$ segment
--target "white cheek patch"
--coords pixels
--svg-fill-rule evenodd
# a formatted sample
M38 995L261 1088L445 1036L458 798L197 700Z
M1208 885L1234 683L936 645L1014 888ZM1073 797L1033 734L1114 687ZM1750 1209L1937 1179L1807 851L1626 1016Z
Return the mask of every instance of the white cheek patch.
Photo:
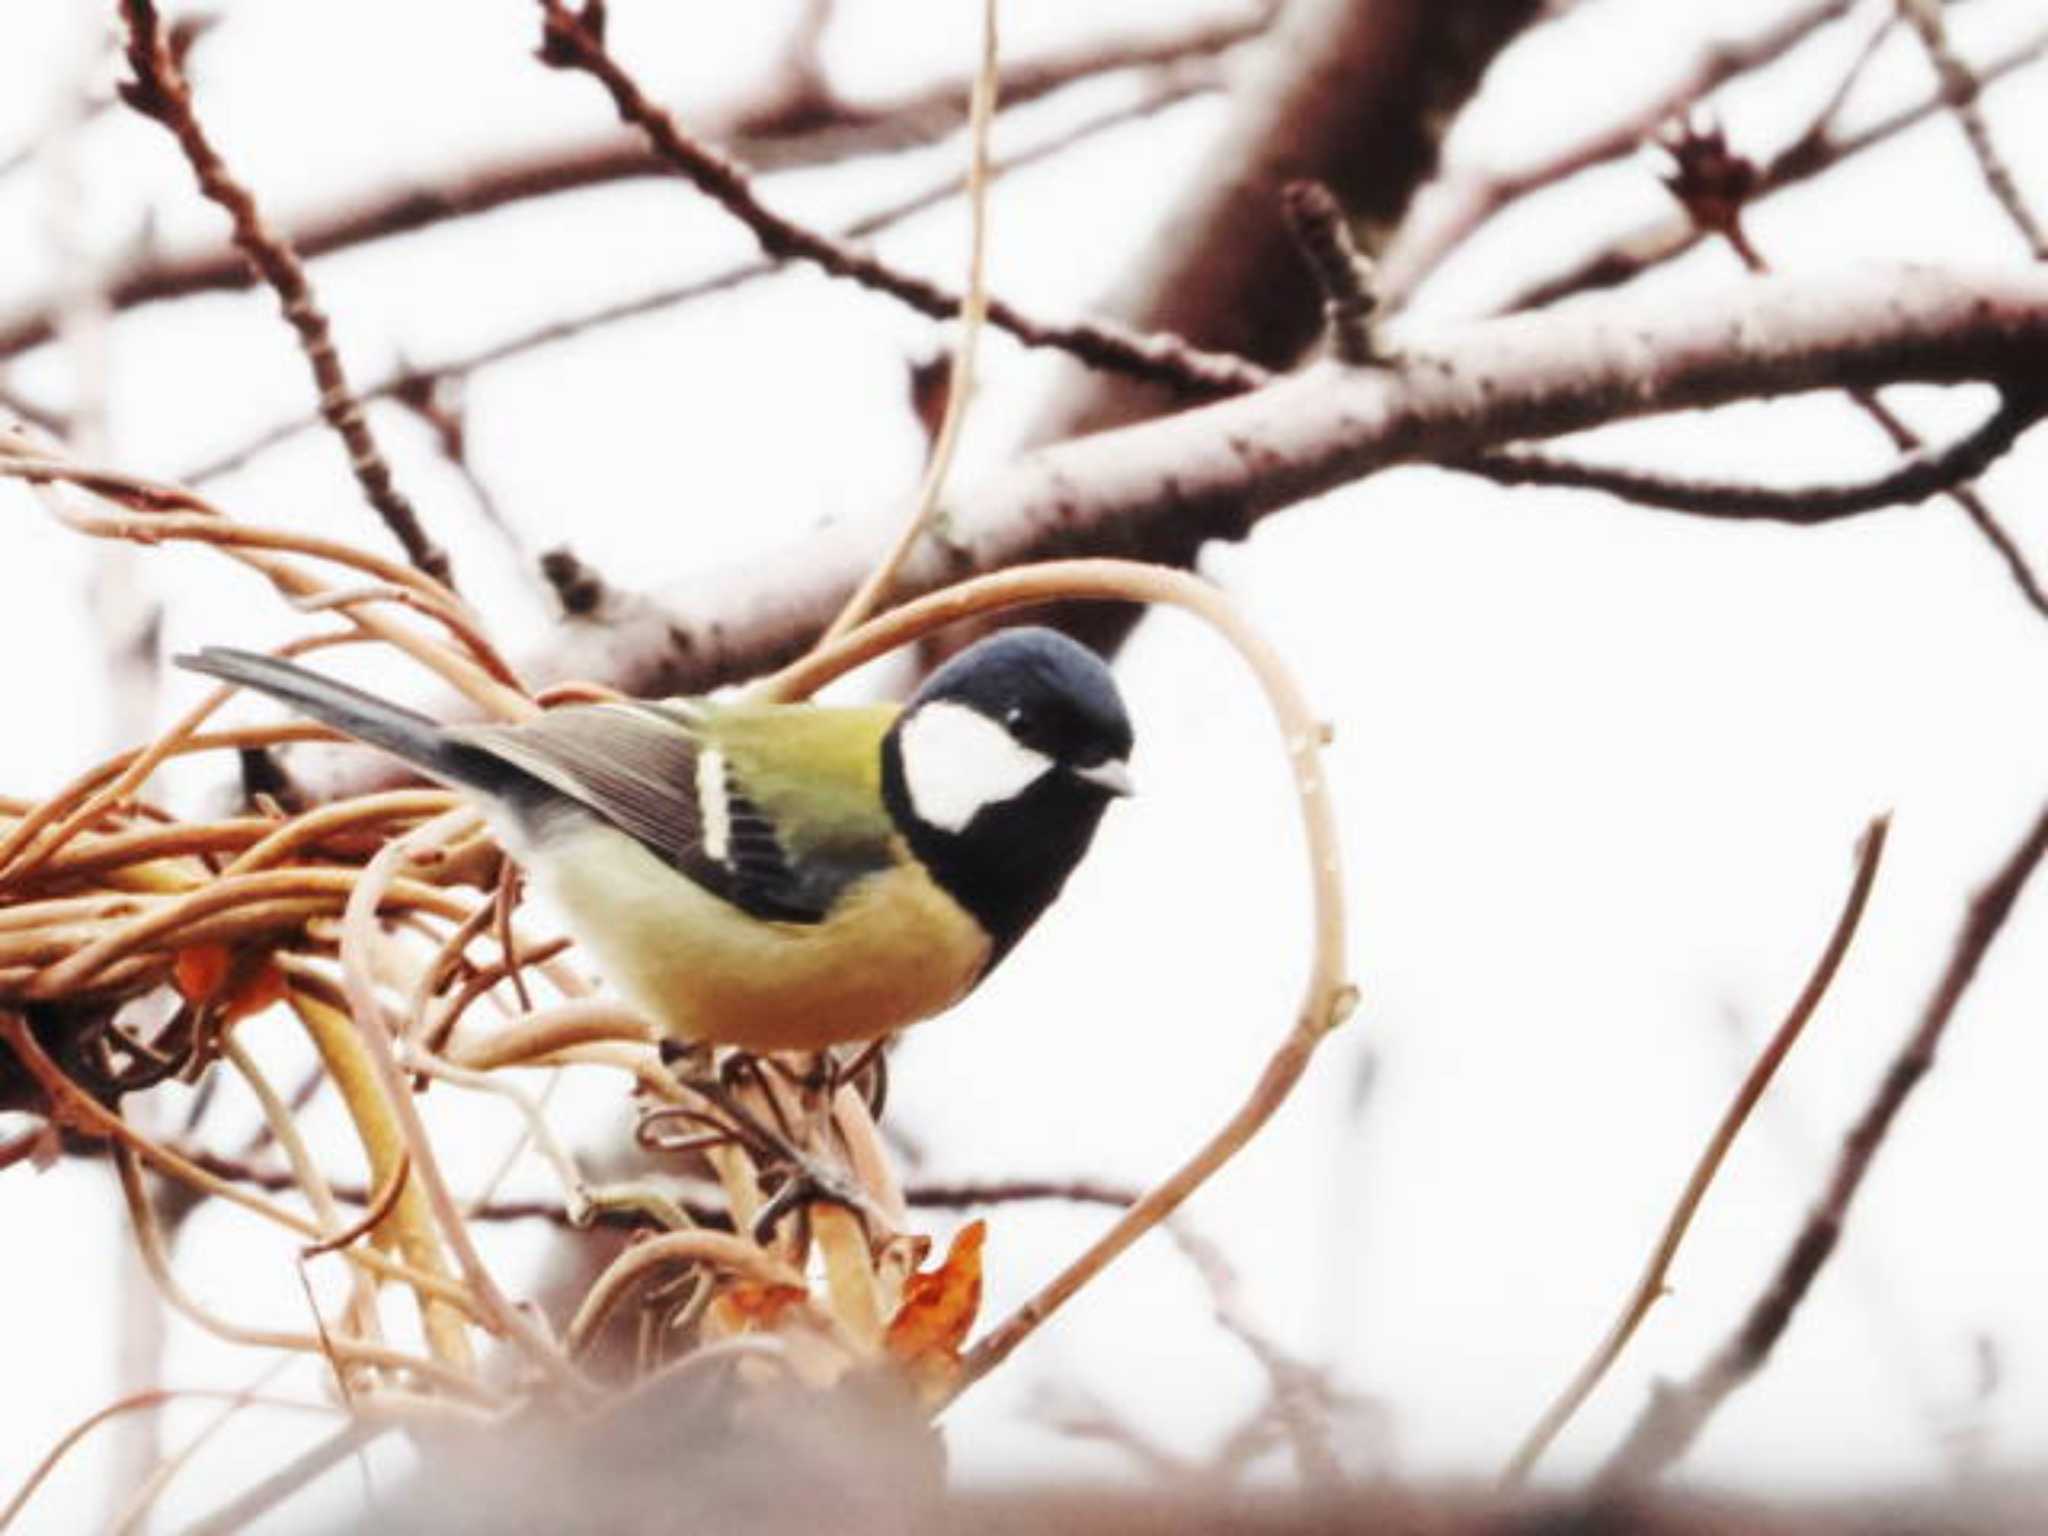
M1017 742L1002 725L965 706L939 700L922 706L905 722L900 736L904 775L911 806L921 820L950 834L962 831L983 807L1012 799L1054 766L1051 758Z

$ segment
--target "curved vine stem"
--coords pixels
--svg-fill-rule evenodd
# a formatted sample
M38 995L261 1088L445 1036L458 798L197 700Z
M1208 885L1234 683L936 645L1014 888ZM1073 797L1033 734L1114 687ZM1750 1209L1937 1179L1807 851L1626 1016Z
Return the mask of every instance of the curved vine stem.
M960 329L951 366L947 403L913 507L886 556L873 568L828 627L818 644L822 647L837 641L870 615L887 596L899 570L931 523L948 475L974 387L978 344L989 305L986 280L988 141L998 88L998 33L996 0L984 0L981 59L971 98L969 166L966 179L971 223L968 282L960 309Z

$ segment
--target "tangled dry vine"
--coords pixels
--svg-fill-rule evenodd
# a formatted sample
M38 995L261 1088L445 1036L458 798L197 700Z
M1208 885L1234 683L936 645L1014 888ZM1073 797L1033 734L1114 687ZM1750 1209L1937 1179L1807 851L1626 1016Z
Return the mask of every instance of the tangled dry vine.
M932 594L858 627L771 683L798 699L852 666L952 621L1055 598L1177 603L1213 623L1240 649L1272 703L1306 816L1317 917L1310 994L1244 1108L1185 1165L1130 1206L1103 1237L970 1351L972 1250L930 1272L873 1119L871 1065L732 1058L680 1074L660 1053L649 1025L591 992L559 941L517 921L501 855L447 792L381 791L288 814L269 800L212 823L174 820L138 793L152 767L175 755L259 750L324 734L306 725L204 729L229 690L217 690L149 747L99 764L42 804L10 803L0 857L0 1102L114 1150L143 1252L168 1302L218 1336L254 1348L324 1356L346 1411L376 1425L501 1418L566 1405L587 1414L669 1372L716 1368L830 1386L852 1373L895 1370L934 1412L1001 1362L1046 1318L1245 1144L1285 1098L1319 1040L1348 1010L1339 871L1317 722L1283 667L1214 590L1186 574L1117 562L1083 561L1022 568ZM196 542L255 569L300 609L345 621L286 649L361 642L397 647L505 718L537 709L454 594L420 573L338 543L241 524L192 494L63 460L14 440L0 465L83 533L150 544ZM648 1233L601 1271L567 1321L552 1327L506 1293L476 1244L417 1090L430 1081L511 1098L558 1180L571 1223L614 1212ZM147 1198L144 1169L257 1214L304 1246L281 1263L346 1265L347 1288L300 1333L250 1329L206 1308L178 1284ZM593 1187L561 1148L518 1071L579 1066L618 1072L641 1103L642 1146L716 1193L708 1214L645 1182ZM309 1216L222 1172L201 1147L142 1132L119 1109L124 1097L226 1066L253 1088ZM366 1211L354 1220L241 1031L280 1004L300 1023L339 1090L370 1170ZM592 1347L627 1315L637 1320L631 1368L608 1381L590 1365ZM386 1286L411 1291L427 1352L387 1344ZM511 1347L520 1368L487 1370L476 1332ZM850 1197L810 1182L819 1165L850 1183ZM335 586L323 567L371 585Z

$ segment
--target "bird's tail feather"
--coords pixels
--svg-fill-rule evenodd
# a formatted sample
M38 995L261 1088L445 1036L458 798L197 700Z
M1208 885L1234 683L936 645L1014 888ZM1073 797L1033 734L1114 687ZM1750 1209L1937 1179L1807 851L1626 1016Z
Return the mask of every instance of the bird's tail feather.
M506 771L487 755L449 740L441 725L429 717L283 659L232 648L210 647L175 658L178 666L261 692L351 737L388 751L433 777L456 784L488 790L500 789Z

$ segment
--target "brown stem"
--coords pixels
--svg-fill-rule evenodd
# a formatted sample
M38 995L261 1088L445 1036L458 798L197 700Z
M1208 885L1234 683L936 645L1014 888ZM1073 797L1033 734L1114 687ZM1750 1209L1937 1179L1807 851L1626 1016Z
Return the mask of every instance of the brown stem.
M1621 285L1688 252L1706 236L1686 218L1671 218L1648 224L1582 256L1571 265L1516 290L1497 306L1500 313L1546 308L1567 297ZM1946 102L1938 89L1855 132L1838 135L1826 121L1771 158L1760 170L1751 201L1767 200L1892 141L1942 110ZM1991 62L1976 68L1980 87L2034 65L2048 52L2048 26L2035 29Z
M600 29L587 23L588 11L573 11L558 0L541 0L544 16L543 62L588 73L606 88L621 119L640 128L664 161L751 230L767 255L780 260L799 259L889 295L936 319L949 319L962 308L962 295L939 284L898 270L872 255L778 214L761 203L744 169L726 154L686 133L670 114L648 98L606 47ZM1255 389L1268 380L1267 371L1240 358L1202 351L1170 335L1145 335L1105 322L1048 324L1033 319L1000 299L990 298L987 317L1028 345L1057 348L1095 367L1143 379L1197 399Z
M1960 126L1986 186L2037 261L2048 261L2048 234L2027 203L2008 164L1999 151L1981 107L1981 81L1950 45L1941 5L1930 0L1901 0L1900 9L1915 31L1937 72L1943 97Z
M1610 1488L1651 1478L1681 1459L1725 1399L1761 1370L1839 1241L1853 1201L1893 1123L1914 1088L1933 1066L1939 1042L2028 880L2048 852L2048 807L2044 807L2017 848L1971 901L1941 977L1912 1032L1880 1080L1866 1108L1846 1134L1827 1185L1766 1286L1732 1336L1685 1383L1658 1386L1626 1438L1601 1469L1598 1482Z
M1666 1277L1693 1218L1746 1121L1827 992L1855 936L1875 881L1889 829L1889 817L1880 815L1866 829L1859 843L1857 865L1842 911L1802 991L1748 1072L1696 1163L1638 1281L1605 1338L1525 1438L1501 1477L1505 1486L1524 1483L1540 1457L1598 1385L1666 1288Z
M1893 506L1908 505L1954 490L1983 473L2048 411L2048 400L2009 394L1983 424L1936 453L1913 451L1885 473L1860 481L1778 488L1607 466L1515 449L1481 454L1448 465L1505 485L1541 485L1601 491L1640 505L1720 519L1773 521L1799 525L1817 524Z
M201 127L193 111L189 87L162 34L153 0L123 0L129 35L127 57L135 76L119 88L123 101L171 131L192 168L203 194L230 215L236 247L276 294L311 369L323 416L345 445L352 470L365 495L416 567L452 589L452 572L446 552L427 535L411 503L396 486L389 466L371 433L359 399L351 391L332 338L329 322L315 297L303 264L286 239L264 220L249 189L233 177Z
M610 131L593 137L495 156L363 191L288 223L284 242L306 260L557 194L668 174L664 163L635 132ZM856 101L810 96L800 105L781 92L741 107L705 130L757 173L829 164L857 155L894 152L936 143L956 131L968 113L972 77L942 80L885 100ZM1012 107L1040 99L1068 86L1121 71L1155 69L1174 76L1189 72L1265 32L1275 7L1266 5L1237 17L1199 19L1177 30L1108 36L1010 63L1002 74L1000 97ZM104 299L115 312L202 293L243 291L261 280L232 245L176 256L146 255L113 278ZM0 359L49 343L56 333L56 311L46 298L0 316ZM61 436L62 419L9 397L23 415ZM0 162L0 176L15 162Z

